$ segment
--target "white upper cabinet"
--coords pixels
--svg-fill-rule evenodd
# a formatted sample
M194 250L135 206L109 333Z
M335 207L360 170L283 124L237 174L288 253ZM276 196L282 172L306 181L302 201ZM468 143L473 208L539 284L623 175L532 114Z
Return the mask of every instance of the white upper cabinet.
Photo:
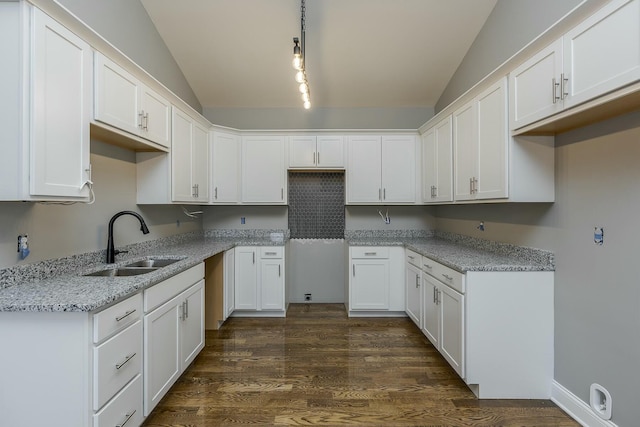
M212 131L211 168L211 174L212 178L211 187L211 195L210 199L213 204L236 204L240 202L240 174L241 150L240 137L237 135L216 131Z
M563 40L563 71L564 75L563 90L564 107L568 108L633 82L640 79L640 0L615 0L564 35Z
M244 136L242 140L242 202L246 204L286 204L285 136Z
M177 202L208 202L209 194L208 183L209 179L208 172L209 151L208 130L202 126L187 114L174 107L172 116L173 144L171 153L172 163L172 201Z
M423 134L422 139L422 145L423 165L422 169L423 177L423 202L427 204L434 203L449 202L453 202L453 150L452 117L449 115Z
M508 156L506 79L503 78L480 94L476 98L453 113L454 156L455 172L455 200L494 199L506 198L508 194Z
M289 140L289 164L290 168L312 168L335 169L344 169L345 148L344 141L344 137L340 136L322 135L324 136L292 136Z
M414 135L380 136L351 136L348 140L347 197L347 204L414 204L416 199L416 160L419 159L416 139Z
M0 69L0 127L2 131L0 138L3 154L0 160L0 200L62 200L87 201L89 196L88 182L91 178L89 159L89 127L91 112L93 63L91 47L76 35L41 11L25 2L0 3L0 55L4 64Z
M614 0L569 31L562 37L536 54L510 73L510 129L515 130L590 100L634 82L640 80L640 0Z
M171 121L171 106L170 102L147 87L130 73L100 53L95 53L95 120L148 140L165 147L170 147L171 135L170 125Z
M557 41L536 54L520 66L510 73L509 79L510 93L510 129L515 129L536 121L560 111L562 106L560 98L560 83L562 64L562 46L561 39Z

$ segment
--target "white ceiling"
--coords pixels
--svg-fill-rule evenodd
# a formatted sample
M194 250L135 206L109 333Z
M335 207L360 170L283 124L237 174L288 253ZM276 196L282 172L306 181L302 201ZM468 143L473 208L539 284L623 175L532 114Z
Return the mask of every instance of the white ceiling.
M311 93L312 107L429 107L435 104L495 5L496 0L306 0L306 67ZM300 107L301 102L292 66L293 36L300 36L300 0L140 0L144 6L203 107L235 108Z

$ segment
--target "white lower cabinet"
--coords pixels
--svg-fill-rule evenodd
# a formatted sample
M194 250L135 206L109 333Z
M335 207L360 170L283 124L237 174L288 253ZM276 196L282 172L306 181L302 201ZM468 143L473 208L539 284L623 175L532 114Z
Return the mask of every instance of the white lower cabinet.
M462 274L424 256L422 262L423 311L422 330L425 335L476 395L481 398L549 399L553 377L553 335L554 331L553 294L553 272L537 271L512 271L490 272L472 271Z
M424 274L423 280L424 296L424 308L423 331L427 337L460 376L464 378L464 295L456 291L428 274Z
M406 311L407 314L416 325L420 328L422 327L422 282L422 275L420 267L422 256L407 249L406 254L407 259L405 276L406 284L405 289Z
M176 275L146 290L144 295L144 416L148 415L204 346L204 264L200 264Z
M285 264L283 247L263 246L265 247L235 247L235 307L234 316L253 315L273 316L284 317L285 313Z
M400 247L371 247L351 246L349 250L349 276L348 307L350 316L375 315L404 314L405 309L404 292L404 250Z
M7 368L2 372L2 383L11 387L2 389L0 401L0 425L16 427L45 426L50 427L68 427L114 426L128 418L130 426L138 426L143 422L142 364L143 354L142 297L139 293L97 313L77 312L0 312L0 341L4 344L0 355L0 363Z

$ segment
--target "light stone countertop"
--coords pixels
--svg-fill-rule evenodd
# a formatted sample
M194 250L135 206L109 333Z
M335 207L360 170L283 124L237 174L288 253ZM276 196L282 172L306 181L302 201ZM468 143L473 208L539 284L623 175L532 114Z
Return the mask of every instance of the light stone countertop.
M149 248L147 253L138 253L134 256L120 260L114 264L95 263L91 265L80 267L74 272L58 275L54 274L50 277L0 288L0 312L88 312L104 308L141 290L158 283L201 262L210 257L237 246L281 246L285 244L262 238L230 239L205 238L200 237L188 241ZM151 258L180 258L180 261L146 274L134 276L105 277L83 276L85 274L111 267L119 267L139 260Z
M263 235L234 235L205 233L201 235L182 236L176 239L168 239L146 245L142 244L135 246L130 255L114 264L104 264L100 253L94 253L62 260L53 260L32 266L26 265L16 269L0 270L0 278L4 285L0 290L0 312L88 312L97 311L177 274L215 255L237 246L284 246L289 236L282 242L275 242ZM429 234L419 233L380 234L375 232L355 232L345 237L345 243L352 246L403 246L462 273L469 271L555 271L553 253L547 251L439 232ZM181 258L179 261L149 273L136 276L102 277L82 275L110 267L119 267L139 260L151 258Z
M554 271L553 256L549 252L515 246L509 247L502 246L503 250L499 252L484 248L475 247L437 237L429 238L409 238L405 239L391 238L357 238L346 241L351 246L402 246L462 273L469 271Z

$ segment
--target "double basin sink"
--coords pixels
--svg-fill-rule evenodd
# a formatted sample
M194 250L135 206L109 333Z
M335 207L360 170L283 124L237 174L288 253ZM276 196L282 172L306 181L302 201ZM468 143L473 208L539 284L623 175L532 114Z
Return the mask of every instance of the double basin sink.
M83 275L86 276L116 277L120 276L134 276L149 273L182 260L183 258L150 258L127 264L124 266L105 269Z

